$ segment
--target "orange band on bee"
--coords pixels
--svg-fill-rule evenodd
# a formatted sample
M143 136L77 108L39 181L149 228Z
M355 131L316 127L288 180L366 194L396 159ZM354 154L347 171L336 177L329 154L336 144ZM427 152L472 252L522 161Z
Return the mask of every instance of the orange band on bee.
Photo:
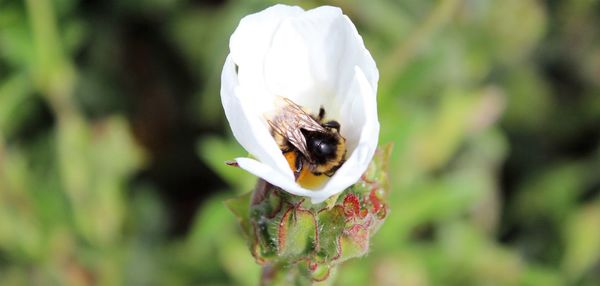
M306 164L303 165L299 172L296 172L296 160L300 159L295 151L285 152L284 155L290 167L290 169L294 171L294 175L298 184L303 187L309 189L315 189L323 185L324 182L329 178L324 174L318 175L313 174L309 169L308 165Z

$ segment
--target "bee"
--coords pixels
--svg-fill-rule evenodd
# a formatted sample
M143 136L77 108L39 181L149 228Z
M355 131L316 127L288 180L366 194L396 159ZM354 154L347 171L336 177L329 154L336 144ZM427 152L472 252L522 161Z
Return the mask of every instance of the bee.
M323 107L321 107L317 116L312 115L307 112L300 106L289 99L281 97L282 101L281 107L274 116L267 120L271 130L271 134L275 139L291 167L294 173L295 178L298 182L310 172L314 176L319 176L324 175L331 177L340 167L345 162L346 150L345 138L340 134L340 124L335 120L324 121L325 111Z

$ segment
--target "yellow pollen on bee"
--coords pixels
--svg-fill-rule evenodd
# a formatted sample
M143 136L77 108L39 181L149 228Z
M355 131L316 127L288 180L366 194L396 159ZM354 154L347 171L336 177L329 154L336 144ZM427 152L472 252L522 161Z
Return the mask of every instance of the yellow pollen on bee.
M325 175L316 175L309 171L308 166L304 165L299 174L296 180L297 183L301 186L308 189L315 189L323 185L323 183L329 178ZM291 168L289 169L295 170L296 163L297 157L296 152L288 152L283 154Z

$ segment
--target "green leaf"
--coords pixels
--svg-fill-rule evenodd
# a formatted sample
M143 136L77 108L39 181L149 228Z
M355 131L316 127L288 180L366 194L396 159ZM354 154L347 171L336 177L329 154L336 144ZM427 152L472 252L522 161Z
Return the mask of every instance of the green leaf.
M0 82L0 135L8 137L19 127L20 123L30 118L32 109L30 104L27 104L29 99L31 99L31 90L30 79L24 74L14 74Z
M576 211L569 219L564 228L564 233L566 244L565 255L563 261L563 265L572 281L577 281L587 271L593 269L594 265L600 262L600 199L594 202L584 206Z
M224 201L225 206L234 214L240 224L242 228L243 233L249 238L251 234L250 232L251 228L249 219L250 211L250 203L252 192L248 192L235 198L227 199L229 200Z

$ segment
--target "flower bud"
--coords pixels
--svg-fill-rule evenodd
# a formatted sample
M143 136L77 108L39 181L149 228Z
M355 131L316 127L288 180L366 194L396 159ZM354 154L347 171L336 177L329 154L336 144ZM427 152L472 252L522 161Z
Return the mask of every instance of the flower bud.
M307 198L292 195L260 179L253 193L229 200L225 203L239 219L242 229L249 242L250 250L258 263L263 265L263 284L274 284L283 281L288 284L291 280L297 283L326 280L338 264L349 259L365 255L369 249L369 240L377 230L387 215L388 210L386 200L388 190L387 175L387 167L391 146L387 145L383 148L378 149L367 170L358 182L335 197L331 198L320 204L312 204Z

